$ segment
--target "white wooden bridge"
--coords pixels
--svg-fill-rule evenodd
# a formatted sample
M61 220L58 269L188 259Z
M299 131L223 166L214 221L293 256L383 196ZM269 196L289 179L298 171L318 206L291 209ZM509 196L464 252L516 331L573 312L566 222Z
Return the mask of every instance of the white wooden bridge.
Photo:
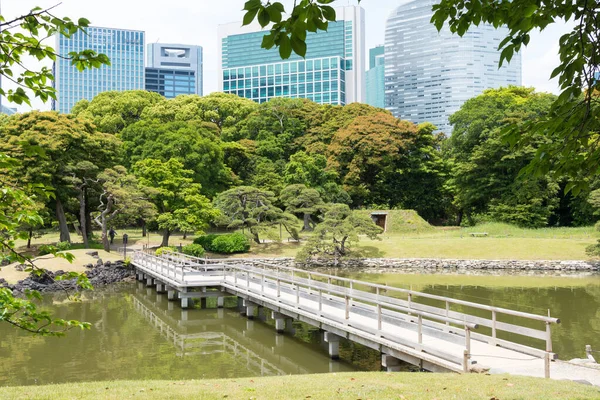
M191 299L216 297L218 306L223 306L223 297L237 296L244 315L252 319L259 308L271 310L278 332L283 332L288 319L300 320L323 330L331 358L339 358L339 339L345 338L381 352L383 366L390 371L399 370L399 360L407 362L429 371L473 372L489 369L489 373L506 373L563 379L578 379L556 363L557 356L552 349L551 327L561 321L554 317L534 314L415 291L343 278L304 270L241 260L206 260L175 253L165 253L160 256L139 251L133 254L132 262L136 269L138 279L162 292L167 292L169 300L180 300L182 309L189 308Z

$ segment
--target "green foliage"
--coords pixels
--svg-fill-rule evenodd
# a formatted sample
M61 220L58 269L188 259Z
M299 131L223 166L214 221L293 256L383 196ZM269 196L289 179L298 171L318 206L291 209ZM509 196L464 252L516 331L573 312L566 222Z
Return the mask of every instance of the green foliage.
M209 251L217 253L224 254L243 253L249 251L250 247L250 242L247 236L241 233L233 233L231 234L217 235L217 237L212 240L211 245Z
M22 67L28 57L41 62L47 60L54 61L59 57L66 57L80 71L90 68L99 68L103 65L110 65L110 61L107 56L88 49L77 52L73 51L67 55L58 53L50 46L43 42L60 34L68 38L79 32L84 32L91 22L82 17L75 21L67 17L57 18L51 10L56 6L46 9L37 7L19 17L9 20L1 15L2 27L0 35L2 43L0 51L1 76L16 85L16 89L5 90L0 87L0 96L5 96L9 102L20 104L24 103L31 105L28 91L33 92L34 96L45 102L50 99L56 99L56 91L53 86L54 75L51 68L43 66L37 70Z
M57 247L58 251L63 251L70 250L71 248L71 243L69 242L59 242L56 245L56 249Z
M288 18L284 18L285 12L283 4L279 2L268 2L264 5L261 0L247 0L244 7L246 12L243 19L243 25L247 25L256 19L263 29L271 24L270 33L264 36L262 43L262 48L269 49L278 47L281 58L286 59L290 57L292 51L302 57L306 55L307 46L305 41L307 32L327 31L329 21L336 21L336 10L328 5L334 0L302 0L296 3Z
M297 255L298 261L305 261L315 256L328 257L332 257L335 262L340 258L351 254L351 248L359 239L359 235L364 235L371 239L378 239L378 235L382 233L383 229L376 225L370 217L351 211L347 204L330 204L324 214L322 222L316 226L314 233L305 246Z
M585 250L587 255L591 257L600 257L600 240L598 240L597 243L590 245L586 246L586 248Z
M200 245L205 249L209 251L212 251L212 244L214 240L219 236L215 234L209 234L207 235L198 236L198 237L194 239L193 243L196 244Z
M155 206L157 210L156 221L160 230L164 230L162 246L167 246L170 233L177 229L190 232L196 231L201 232L210 222L219 216L218 210L214 209L211 203L205 196L201 195L202 186L192 181L192 171L184 169L182 163L174 158L165 162L155 159L146 159L136 163L134 168L141 184L145 187L149 199Z
M38 253L40 256L54 253L58 251L57 247L52 245L40 245L38 249Z
M178 251L177 250L177 248L172 246L161 246L155 250L155 255L157 256L161 256L161 255L170 253Z
M505 139L521 151L535 144L536 150L524 172L539 177L550 175L556 179L566 175L571 181L564 187L568 191L573 190L576 195L589 184L588 177L599 172L598 158L600 154L597 135L600 130L600 103L598 99L600 80L595 78L600 69L600 47L597 33L600 29L600 21L597 17L600 5L597 0L578 2L565 2L557 0L504 0L497 2L465 2L461 0L443 0L433 6L434 14L431 21L440 29L446 21L452 31L464 36L470 26L488 23L498 27L503 25L508 27L508 34L499 45L501 52L499 66L529 43L531 31L540 30L557 21L574 21L573 29L559 38L559 64L553 71L550 78L558 77L562 92L553 102L546 114L534 119L517 121L504 127ZM539 144L535 136L543 136L547 139Z
M203 257L205 253L205 249L201 245L197 244L190 244L182 247L182 252L185 254L190 255L196 257Z
M298 236L294 231L298 219L289 213L284 213L281 209L273 205L276 196L271 192L248 186L240 186L219 194L215 200L215 206L221 210L222 214L221 224L226 226L231 229L248 229L252 235L256 243L260 243L260 235L265 233L272 227L280 224L293 236Z

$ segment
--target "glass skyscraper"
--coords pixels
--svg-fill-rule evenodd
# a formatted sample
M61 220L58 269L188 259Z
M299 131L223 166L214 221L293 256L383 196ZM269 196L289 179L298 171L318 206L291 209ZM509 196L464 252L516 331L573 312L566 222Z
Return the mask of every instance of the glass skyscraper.
M385 85L384 78L385 80L384 46L378 46L369 50L369 69L366 73L366 103L375 107L384 108L385 106Z
M340 105L364 100L364 10L359 7L345 7L336 9L337 21L329 23L328 30L315 33L308 33L306 40L308 48L305 59L294 54L287 60L282 60L276 48L268 50L261 48L262 37L268 32L261 30L259 25L240 27L240 23L221 25L219 29L220 58L219 89L224 92L238 95L261 103L275 97L306 98L322 104L333 104Z
M491 25L482 24L478 27L472 26L463 37L451 33L446 24L439 33L430 21L435 0L414 0L401 5L393 11L387 21L385 40L385 107L397 117L418 123L427 121L436 125L438 129L449 135L452 131L447 119L461 107L465 101L481 93L486 89L510 85L521 85L521 55L516 53L509 64L505 62L502 68L498 69L498 62L500 54L497 50L499 44L508 32L507 28L494 29Z
M156 92L168 98L172 98L182 94L196 94L201 96L203 92L203 62L202 47L178 44L170 44L152 43L147 45L147 64L145 81L147 90Z
M90 100L99 93L106 91L121 91L137 89L144 89L144 32L131 30L95 27L87 27L87 33L79 31L70 38L66 38L62 35L57 35L56 49L59 54L66 56L71 52L89 49L106 54L109 58L112 65L80 71L70 64L70 60L58 57L54 65L55 83L58 100L52 102L52 108L60 112L69 113L76 102L83 99Z

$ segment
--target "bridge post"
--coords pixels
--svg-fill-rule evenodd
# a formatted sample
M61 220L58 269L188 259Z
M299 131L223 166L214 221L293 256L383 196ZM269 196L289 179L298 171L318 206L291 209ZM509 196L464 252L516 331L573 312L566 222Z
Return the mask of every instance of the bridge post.
M396 372L400 371L400 360L387 354L383 353L381 355L381 362L383 367L386 368L387 372Z
M149 287L153 286L154 284L154 279L148 275L147 274L146 281L146 286Z
M167 288L168 300L173 301L176 299L176 292L174 288L169 286L167 286Z
M187 288L183 288L181 292L180 291L181 308L184 309L188 308L189 306L190 300L187 296L186 298Z
M285 325L286 325L285 321L285 317L281 314L276 312L272 312L272 317L275 321L275 328L277 333L282 335L285 331Z
M223 308L224 306L224 297L218 297L217 300L217 308Z
M244 308L245 306L246 316L249 319L253 319L254 317L254 313L257 305L256 304L251 302L248 300L244 300L243 303Z
M293 326L293 320L292 318L289 318L285 319L285 330L289 333L293 335L295 334L295 329Z
M339 359L339 343L340 337L330 332L326 331L324 335L324 339L328 344L328 352L331 359Z
M246 309L244 306L244 299L240 297L238 297L237 302L238 300L238 304L237 306L240 313L240 315L245 316L246 314Z

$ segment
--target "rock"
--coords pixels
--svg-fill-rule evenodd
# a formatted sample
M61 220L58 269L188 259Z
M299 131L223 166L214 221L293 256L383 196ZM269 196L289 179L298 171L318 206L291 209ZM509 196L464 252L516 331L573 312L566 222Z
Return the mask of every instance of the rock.
M23 271L25 270L27 266L23 264L18 264L20 265L17 265L13 268L17 271Z
M97 258L99 259L96 261L96 266L102 266L103 264L103 262L101 258Z
M95 258L99 257L98 256L98 251L89 251L84 254L94 257Z
M488 367L483 366L479 364L473 364L470 368L470 372L474 373L483 374L489 372L490 368Z
M86 269L90 269L94 268L94 265L90 263L91 264L86 264L85 267Z

